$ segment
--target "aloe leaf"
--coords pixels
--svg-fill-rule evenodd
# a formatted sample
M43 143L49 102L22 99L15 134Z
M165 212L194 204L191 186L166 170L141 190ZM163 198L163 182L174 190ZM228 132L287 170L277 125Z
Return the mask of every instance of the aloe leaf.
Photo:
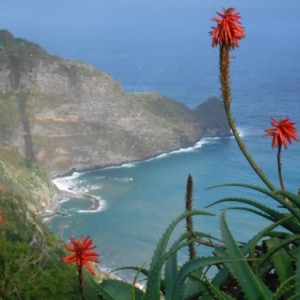
M291 237L279 242L279 243L269 248L267 253L263 254L260 258L259 262L259 266L261 266L277 251L281 248L286 246L300 239L300 235L291 235Z
M225 218L226 210L221 213L220 219L220 226L221 234L224 240L228 254L242 260L240 261L234 261L225 263L231 271L234 276L238 281L245 295L248 300L265 299L273 299L272 293L270 291L260 279L255 275L246 261L243 254L241 250L236 243L230 231Z
M277 194L282 195L286 197L298 208L300 208L300 196L294 193L284 190L279 190L273 193Z
M206 237L212 239L217 239L209 234L201 232L196 231L194 232L185 232L177 239L168 252L165 253L161 261L161 265L156 265L156 271L157 273L166 260L165 273L165 295L166 299L172 299L173 286L176 276L178 272L177 263L177 253L179 249L191 243L196 241L197 239ZM176 261L176 267L175 264L175 259Z
M219 287L225 282L230 274L229 270L226 266L222 265L220 266L222 267L218 267L218 265L215 266L219 269L215 276L211 281L211 282L214 286ZM215 248L213 252L214 255L218 257L227 257L227 255L225 249L219 248Z
M172 222L167 229L160 240L157 246L151 261L147 282L146 299L151 300L155 299L159 299L160 295L161 273L161 267L164 262L166 258L164 256L170 237L177 224L184 219L189 216L196 215L204 215L213 216L214 214L203 211L197 210L192 210L183 213Z
M289 210L297 219L299 222L300 220L300 214L298 210L290 204L284 199L276 194L278 191L273 192L269 190L262 188L261 187L249 184L233 183L229 183L231 184L226 184L218 185L208 188L209 189L219 187L231 186L242 187L248 188L262 193L272 198L278 202L285 208Z
M294 275L294 271L291 265L291 263L288 255L283 247L281 247L271 256L271 260L274 266L280 282L283 283ZM274 247L275 247L280 244L280 243L279 239L274 237L275 238L268 239L266 242L268 249ZM291 296L291 291L285 293L285 298L289 296ZM294 281L289 283L294 284Z
M280 225L281 223L285 221L286 220L281 220L274 224L274 223L269 226L263 230L261 231L246 243L241 249L242 252L245 257L247 254L252 252L257 244L264 236L269 235L271 230ZM229 274L229 269L225 267L223 267L215 276L212 281L212 284L217 287L221 286L227 279L230 273ZM225 257L227 255L224 249L223 249L217 248L219 249L215 249L213 253L217 256ZM254 258L254 256L252 253L251 257ZM253 263L257 262L253 259Z
M132 285L132 292L131 297L132 295L132 300L137 300L135 296L135 288L139 274L141 273L140 270L142 269L145 264L145 262L142 267L139 269L134 278Z
M173 285L178 272L177 250L178 246L182 247L182 244L180 245L181 242L190 239L194 236L195 237L201 238L206 235L204 233L196 232L192 233L190 232L186 232L180 236L172 246L169 251L165 256L169 256L169 253L173 253L166 259L165 268L164 280L165 290L165 299L168 300L172 298Z
M213 285L209 283L208 283L215 297L219 300L233 300L235 299L231 297L231 296L220 290L216 287Z
M225 245L224 248L215 248L213 252L214 255L220 257L227 257L227 255L225 249Z
M288 300L299 300L300 298L300 293L298 293L294 295L287 299Z
M298 252L296 263L296 280L297 286L295 288L295 294L296 294L300 293L300 247L298 247Z
M173 284L177 275L178 269L178 263L177 256L177 252L173 252L175 253L173 254L167 259L165 267L165 277L164 275L165 281L165 298L166 300L170 300L172 295L172 292Z
M274 298L279 300L280 299L288 292L289 292L295 288L295 280L296 276L295 275L288 278L283 282L281 283L274 294ZM285 298L286 300L286 297Z
M290 238L293 235L290 233L278 231L273 231L268 234L271 237L276 237L282 239Z
M103 300L117 300L105 290L100 286L99 289L100 289L100 293L96 296L100 299Z
M199 268L190 275L187 279L184 290L182 292L182 298L186 300L189 299L195 299L195 298L203 295L204 294L211 294L209 289L207 285L201 278L203 278L203 269Z
M208 285L207 281L204 281L197 277L199 276L197 276L192 275L196 272L193 272L189 277L188 275L188 280L186 284L186 287L185 292L182 298L186 300L193 300L198 299L201 295L201 300L209 300L213 299L214 295ZM197 285L197 291L193 290ZM193 282L194 286L190 287ZM201 272L202 274L202 268L200 268ZM195 271L197 272L198 270Z
M180 269L174 284L173 293L173 298L171 299L175 300L180 299L180 295L179 290L181 289L181 285L185 282L186 278L192 274L195 271L200 268L202 268L213 265L219 264L223 264L227 262L238 261L240 261L241 259L225 257L200 257L192 261L190 261L184 264ZM246 260L245 258L242 258L242 260Z
M248 252L253 253L253 252L255 247L260 240L265 236L269 236L270 235L272 230L277 227L281 225L288 219L291 217L285 217L284 219L280 220L275 223L273 223L262 230L251 239L250 238L249 242L244 245L241 250L242 250L243 255L245 256ZM253 256L253 254L252 253L252 258ZM290 235L287 236L290 237Z
M284 297L284 298L288 298L289 296L293 295L293 291L292 288L295 284L294 280L291 280L294 274L294 271L292 265L291 266L290 256L288 255L283 247L282 247L271 256L271 260L273 264L280 282L283 284L288 280L289 284L288 288L282 289ZM267 248L272 247L273 247L279 244L279 239L275 237L266 241Z
M254 208L244 207L229 207L225 209L232 210L242 210L250 212L262 217L269 220L273 222L275 221L274 218L269 215L257 210L253 209Z
M259 209L270 216L272 218L266 218L268 219L274 222L275 222L282 219L286 217L286 214L282 213L279 212L273 209L258 202L254 201L250 199L243 198L227 197L229 198L224 198L214 202L206 207L210 207L217 204L225 202L235 202L242 203L250 205ZM300 226L295 221L291 220L281 225L285 228L290 231L294 233L300 232Z
M118 280L104 280L100 285L100 295L106 300L131 300L133 299L132 294L132 289L134 289L134 299L137 300L141 300L143 297L144 292L137 288L126 282Z

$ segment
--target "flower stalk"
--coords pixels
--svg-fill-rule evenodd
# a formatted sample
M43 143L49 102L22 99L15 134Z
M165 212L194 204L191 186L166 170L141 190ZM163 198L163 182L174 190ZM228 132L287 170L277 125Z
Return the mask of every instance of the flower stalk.
M186 207L186 211L190 211L192 210L193 192L193 180L191 175L188 176L188 177L186 189L186 197L185 201ZM196 243L192 242L188 244L189 252L189 259L190 261L196 258L196 253L195 244ZM192 216L188 216L187 218L186 216L186 231L192 233L193 235L194 229L193 224L193 220ZM188 241L194 239L194 238L192 235L189 239L188 237Z
M281 164L282 166L281 161L281 148L282 144L281 143L278 147L277 158L277 163L278 171L279 179L282 191L283 190L285 189L284 186L282 175Z
M223 100L225 110L229 125L232 131L232 133L241 151L253 169L270 190L277 190L268 179L252 158L238 132L231 111L231 99L230 76L230 50L239 46L238 40L245 37L243 26L238 25L242 23L239 21L240 17L239 13L235 13L233 8L226 9L224 8L222 13L216 13L222 18L213 18L212 20L217 22L217 27L213 27L213 29L210 33L212 36L212 46L220 45L220 59L219 63L220 71L221 96Z
M77 268L78 274L78 285L80 293L82 300L85 300L86 299L84 294L83 287L83 279L82 270L82 266L78 266Z

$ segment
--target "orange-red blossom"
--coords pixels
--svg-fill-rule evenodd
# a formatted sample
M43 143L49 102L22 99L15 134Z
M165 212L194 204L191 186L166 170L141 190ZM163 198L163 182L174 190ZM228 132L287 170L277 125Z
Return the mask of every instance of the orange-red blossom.
M74 246L75 247L72 247L68 245L65 246L68 251L74 252L74 254L69 256L62 259L62 261L66 263L75 262L77 263L77 267L81 267L80 268L84 265L94 276L96 274L95 273L88 261L96 262L100 262L97 257L99 256L99 254L89 251L97 247L92 245L92 239L88 236L84 239L82 235L80 239L80 240L73 238L70 239Z
M244 31L244 27L240 26L241 22L239 21L240 17L240 14L235 12L235 8L229 8L227 9L223 8L223 13L217 12L217 14L222 18L215 18L211 19L217 23L217 27L212 27L213 30L209 32L212 37L212 46L214 47L218 45L222 46L225 45L229 45L229 47L233 49L239 46L238 40L245 37Z
M265 132L268 132L263 136L271 136L273 137L272 144L272 148L275 147L279 147L283 144L286 150L288 146L288 143L291 144L292 139L299 141L299 139L297 136L297 131L295 127L294 128L295 123L290 121L288 117L284 117L286 118L279 120L275 119L277 118L271 117L272 121L271 124L274 128L266 129Z

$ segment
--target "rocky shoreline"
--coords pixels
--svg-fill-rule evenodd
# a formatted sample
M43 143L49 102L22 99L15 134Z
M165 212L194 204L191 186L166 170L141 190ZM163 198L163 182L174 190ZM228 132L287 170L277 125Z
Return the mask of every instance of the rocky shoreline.
M50 218L56 215L67 216L66 212L59 211L59 203L66 198L79 199L85 199L91 201L91 206L88 210L93 211L98 210L100 206L100 200L94 196L88 194L82 193L76 193L64 190L60 190L57 186L57 193L53 197L50 206L45 211L39 212L40 216L44 219ZM61 177L71 176L75 172L81 173L86 172L103 169L116 167L120 167L127 164L132 163L136 163L149 160L157 157L164 154L169 154L173 152L178 151L183 148L178 149L168 152L162 152L145 158L145 159L129 161L123 162L119 164L111 164L104 166L96 166L91 168L81 169L80 170L74 169L66 173L52 178L52 180ZM191 147L195 147L196 144L202 140L201 139Z
M43 219L52 217L56 215L67 216L66 212L59 211L59 203L66 198L79 199L83 199L87 200L91 202L91 207L87 210L94 211L98 210L101 205L100 200L96 197L92 195L84 193L79 192L75 193L70 191L64 190L60 190L57 186L57 192L54 196L48 209L39 213ZM204 138L210 138L208 137L204 137L189 147L176 149L168 152L162 152L155 155L149 156L144 159L137 160L127 161L117 164L111 164L103 166L96 166L91 168L79 169L81 170L74 169L62 175L57 176L51 179L53 180L57 178L62 177L71 176L75 172L81 173L86 172L109 168L120 167L127 164L133 163L137 163L153 159L158 157L161 155L174 153L182 149L195 148L200 141Z
M43 219L50 218L56 215L66 216L69 215L65 212L59 211L59 203L66 198L79 199L85 199L91 202L91 205L89 209L91 211L95 211L99 209L100 205L100 200L96 197L88 194L82 193L76 193L60 190L59 189L52 199L52 201L50 207L45 211L39 213L40 215Z

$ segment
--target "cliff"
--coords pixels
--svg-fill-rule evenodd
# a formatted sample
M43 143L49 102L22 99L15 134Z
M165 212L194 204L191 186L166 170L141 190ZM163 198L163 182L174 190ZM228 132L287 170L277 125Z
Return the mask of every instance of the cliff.
M217 99L209 105L203 104L193 110L173 100L156 93L125 93L120 84L107 74L81 62L69 61L47 54L40 46L15 37L3 29L0 33L0 147L6 151L17 151L31 164L42 166L52 178L75 170L81 170L118 164L147 158L155 155L191 145L205 136L229 136L230 132L224 113L221 113L222 103Z

